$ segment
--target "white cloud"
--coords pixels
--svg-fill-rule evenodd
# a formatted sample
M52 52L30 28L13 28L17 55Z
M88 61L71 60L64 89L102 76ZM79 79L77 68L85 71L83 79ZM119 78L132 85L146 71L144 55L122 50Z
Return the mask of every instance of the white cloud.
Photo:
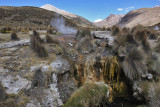
M135 8L134 6L129 6L131 7L123 8L119 8L116 10L120 11L123 11L127 12Z
M123 8L119 8L116 10L120 11L123 11Z
M93 22L98 22L102 21L102 19L98 19Z

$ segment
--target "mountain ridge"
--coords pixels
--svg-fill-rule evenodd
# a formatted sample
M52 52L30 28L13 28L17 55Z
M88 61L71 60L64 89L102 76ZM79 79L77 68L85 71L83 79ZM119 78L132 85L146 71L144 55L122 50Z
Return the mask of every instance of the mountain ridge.
M48 4L41 6L40 8L46 9L47 10L56 12L64 16L65 17L70 19L76 22L77 22L78 25L84 27L86 27L88 25L94 27L95 27L95 24L86 19L81 16L76 15L72 13L70 13L66 11L60 9L52 5Z
M107 18L101 21L93 23L99 27L110 27L116 24L118 24L121 19L124 15L122 14L110 14Z

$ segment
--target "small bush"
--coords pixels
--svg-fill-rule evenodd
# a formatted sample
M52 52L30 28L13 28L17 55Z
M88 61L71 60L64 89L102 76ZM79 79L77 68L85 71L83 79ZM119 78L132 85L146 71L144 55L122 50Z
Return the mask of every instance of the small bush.
M160 53L160 43L158 43L155 47L155 49L154 47L155 52Z
M117 26L113 26L112 29L112 34L110 35L115 36L119 36L121 33L121 29Z
M77 43L77 47L76 45L78 51L82 53L87 54L93 52L95 50L90 38L88 37L90 36L82 38L78 44Z
M2 28L0 32L3 33L7 33L7 28L3 27L5 28Z
M158 33L154 32L153 32L149 35L149 39L151 39L156 40L158 37Z
M126 37L126 42L134 44L136 44L136 40L134 38L133 34L129 33L127 33L125 37Z
M46 42L49 43L53 43L53 38L49 35L47 33L46 38Z
M147 35L146 30L142 29L144 30L136 30L134 34L136 40L141 41L145 38L147 37Z
M144 63L144 56L145 56L141 51L136 49L137 48L134 48L130 49L127 53L127 55L126 55L122 65L123 66L123 70L127 78L128 78L133 81L135 80L139 80L142 74L146 72L147 68L146 70L146 65Z
M12 32L11 36L11 40L19 40L19 39L16 32Z
M113 44L113 50L114 52L118 52L120 48L121 47L125 47L126 43L126 37L125 37L121 35L122 36L117 36L114 41Z
M33 80L31 86L32 90L34 87L44 87L45 85L45 78L43 72L42 73L41 69L37 69L34 75Z
M131 33L133 33L138 30L142 30L147 29L145 27L141 25L136 25L138 26L134 26L131 30Z
M107 28L107 31L111 31L111 28Z
M122 29L122 33L130 33L130 29L125 27Z
M106 31L106 28L104 27L103 26L102 31Z
M150 45L147 39L147 37L144 37L142 41L142 47L147 54L150 50L151 50Z
M80 40L85 37L87 37L85 36L91 37L91 32L89 28L86 28L81 31L78 30L76 35L76 39L79 40Z
M50 27L47 29L47 33L50 34L56 34L56 33L53 28Z
M103 99L105 102L108 96L108 86L102 83L87 83L85 84L83 85L85 86L80 87L78 90L73 93L69 100L64 106L65 107L97 107L104 104Z

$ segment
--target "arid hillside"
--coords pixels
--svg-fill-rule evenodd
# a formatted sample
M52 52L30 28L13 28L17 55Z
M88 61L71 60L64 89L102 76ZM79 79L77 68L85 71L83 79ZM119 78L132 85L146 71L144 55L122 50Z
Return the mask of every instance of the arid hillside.
M42 28L47 26L50 25L52 19L54 19L54 17L58 15L64 17L65 20L66 18L66 24L70 26L77 27L82 25L78 24L77 25L78 19L69 19L55 12L46 10L41 8L35 7L26 6L24 7L16 7L4 6L0 6L0 26L13 26L18 27L16 26L29 27L42 27ZM90 27L90 25L85 24L85 26ZM82 21L81 24L83 23Z
M139 24L146 26L153 26L159 23L160 23L160 8L156 7L154 8L143 8L135 10L132 11L125 15L119 23L120 26L125 27L123 26L127 27L131 27L135 26Z
M93 23L97 26L100 27L110 27L120 22L120 21L124 15L118 15L112 14L105 19L99 22Z

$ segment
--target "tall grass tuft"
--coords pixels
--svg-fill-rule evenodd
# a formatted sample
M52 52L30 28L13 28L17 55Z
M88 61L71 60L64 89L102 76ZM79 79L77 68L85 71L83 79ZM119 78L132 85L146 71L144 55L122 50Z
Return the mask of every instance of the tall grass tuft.
M122 65L123 66L123 70L127 78L128 78L133 81L135 80L139 80L142 74L146 72L147 68L146 70L146 65L144 63L144 57L145 55L139 50L135 48L131 48L133 49L129 49L126 56L125 57L125 58Z

